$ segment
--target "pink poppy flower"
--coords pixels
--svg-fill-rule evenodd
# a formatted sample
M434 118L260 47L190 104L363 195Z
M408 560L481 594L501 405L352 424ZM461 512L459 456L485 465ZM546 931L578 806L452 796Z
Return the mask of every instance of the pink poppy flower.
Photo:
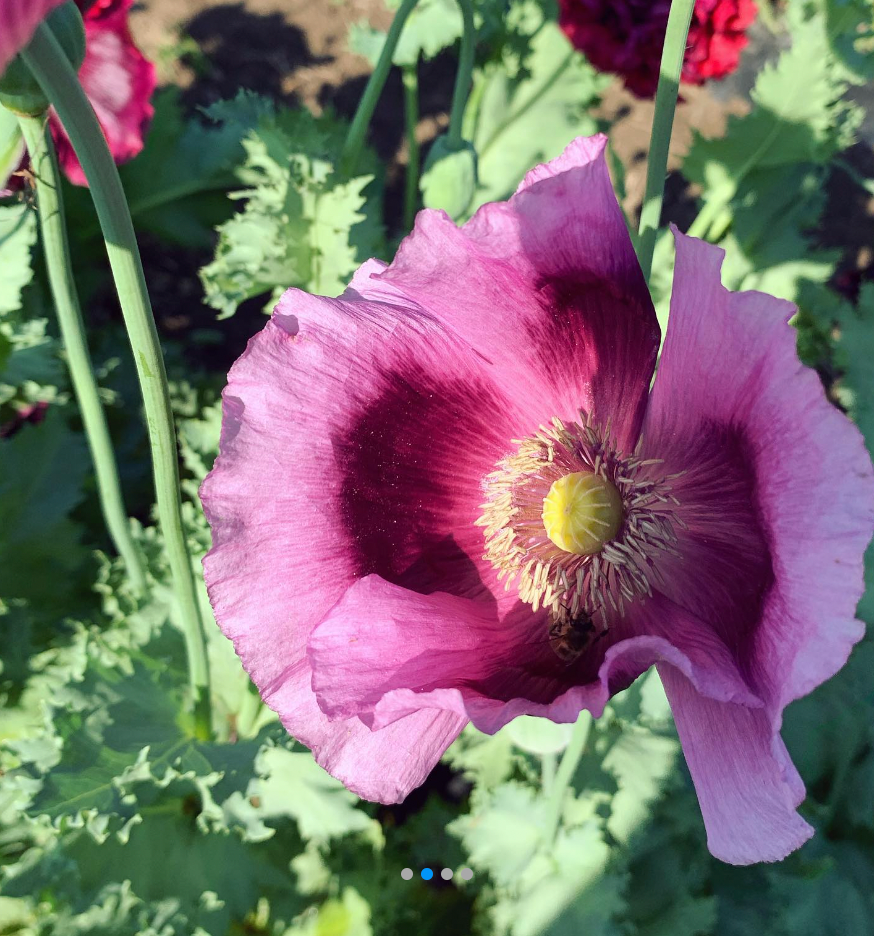
M38 25L53 9L61 4L65 0L0 0L0 74L2 74L15 55L30 42Z
M604 136L575 140L559 158L530 172L509 202L486 205L460 229L443 212L423 211L392 264L364 263L344 295L333 300L290 289L229 374L219 457L201 492L215 540L203 566L216 617L262 694L291 734L309 746L322 766L365 799L396 803L421 782L467 722L490 734L523 712L571 723L584 708L599 716L610 697L656 663L667 690L714 854L734 864L781 859L812 832L796 811L805 790L779 735L783 707L838 671L864 630L853 614L863 588L862 554L874 528L872 467L858 430L826 400L817 377L796 358L791 304L757 293L730 294L719 282L723 250L676 233L677 258L669 331L654 386L649 390L659 344L657 320L609 179Z
M83 15L86 37L86 55L78 77L96 113L115 161L120 164L136 156L143 148L145 135L154 112L151 101L156 85L155 66L144 57L134 42L128 24L129 12L135 0L75 0ZM50 112L50 125L57 149L59 162L67 177L77 185L86 185L85 176L62 124L52 108Z

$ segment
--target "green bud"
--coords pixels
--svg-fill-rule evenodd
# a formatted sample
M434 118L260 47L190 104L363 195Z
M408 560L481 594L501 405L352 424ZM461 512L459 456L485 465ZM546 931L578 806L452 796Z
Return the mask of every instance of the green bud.
M463 141L454 149L445 134L434 141L426 160L420 183L424 207L442 209L454 219L463 215L473 200L477 183L477 154L471 142Z
M18 54L9 64L0 79L0 104L14 112L30 116L37 116L47 110L49 103L33 75ZM85 56L85 33L82 17L74 2L67 2L56 8L46 17L45 23L52 31L76 71L80 68Z

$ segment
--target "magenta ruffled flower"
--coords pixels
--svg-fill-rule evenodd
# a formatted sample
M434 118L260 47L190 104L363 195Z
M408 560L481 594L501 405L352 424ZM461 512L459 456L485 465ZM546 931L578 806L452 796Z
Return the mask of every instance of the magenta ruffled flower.
M131 159L142 150L146 133L154 112L151 101L156 85L155 66L144 57L134 42L128 24L129 12L135 0L75 0L83 14L86 36L86 55L79 73L81 83L95 111L115 161L120 164ZM76 184L87 185L85 176L63 126L52 108L50 115L50 125L57 149L59 162L67 177Z
M863 633L854 611L862 590L862 554L874 528L872 467L857 429L827 401L817 377L796 358L791 305L758 292L732 294L720 285L722 250L679 234L669 330L654 387L649 389L660 339L656 317L608 177L602 137L576 140L556 161L532 170L509 202L486 205L460 229L442 212L422 212L391 266L369 260L337 300L289 290L228 376L220 457L201 490L215 540L204 566L213 608L264 699L325 768L365 799L397 803L419 784L468 721L490 734L523 712L571 723L584 708L599 716L608 699L655 663L664 681L715 855L734 864L780 859L810 837L811 829L796 811L805 790L779 735L783 707L838 671Z
M154 113L151 101L156 85L155 66L143 56L133 41L128 24L129 12L135 0L75 0L83 16L86 38L85 57L78 76L95 111L115 162L121 164L136 156L143 148L145 135ZM70 141L54 108L49 108L49 125L57 151L59 164L72 183L87 186L86 178ZM0 198L23 188L23 178L19 170L5 179L0 174ZM28 162L22 140L20 170L25 168Z

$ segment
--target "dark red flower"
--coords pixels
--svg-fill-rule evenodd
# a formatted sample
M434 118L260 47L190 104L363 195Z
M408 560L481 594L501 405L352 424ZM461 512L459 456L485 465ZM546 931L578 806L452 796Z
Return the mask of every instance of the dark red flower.
M114 159L118 164L128 161L142 150L146 131L154 113L151 99L156 86L155 67L143 55L133 41L128 24L129 11L135 0L75 0L83 16L86 35L86 52L79 78L97 116ZM57 150L59 165L74 184L87 185L85 176L71 143L55 111L53 107L49 111L49 124ZM24 178L20 171L6 176L16 164L12 155L5 166L0 166L0 198L21 190ZM19 171L25 169L28 163L22 140L20 147Z
M142 151L146 131L154 111L151 100L156 84L154 65L145 58L133 41L128 24L129 11L135 0L75 0L83 15L86 34L86 54L79 77L98 118L115 161L122 164ZM77 184L86 185L84 174L61 123L52 110L50 122L60 164L69 179Z
M641 97L652 97L655 92L671 0L560 0L560 26L575 47L584 53L598 70L620 74L629 90ZM722 79L736 69L740 55L747 42L745 31L756 16L755 0L696 0L688 41L682 76L684 82L701 85L708 79Z

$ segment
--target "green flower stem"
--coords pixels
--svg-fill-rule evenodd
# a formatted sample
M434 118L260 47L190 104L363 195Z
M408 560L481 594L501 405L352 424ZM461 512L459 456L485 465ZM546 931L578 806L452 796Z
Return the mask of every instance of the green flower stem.
M480 117L483 98L490 80L490 74L484 69L474 71L472 86L465 109L464 119L462 129L462 135L464 139L473 141L476 136Z
M408 152L408 159L405 180L404 211L404 227L407 232L412 229L418 205L419 193L420 148L416 133L419 115L418 67L415 63L403 67L402 74L405 105L405 124Z
M548 850L554 843L560 824L567 792L586 747L592 723L592 715L584 710L575 724L570 742L563 755L548 795L548 809L545 840L545 845Z
M711 226L719 213L725 206L729 200L716 199L712 199L705 202L696 216L690 225L686 233L690 236L703 239L707 239L707 234Z
M514 112L498 125L480 150L480 157L484 156L512 124L526 113L551 90L571 65L578 53L572 49L561 61L550 75L538 89Z
M368 81L349 130L340 159L340 172L348 177L354 172L363 149L367 130L378 100L390 70L395 49L406 21L418 0L403 0L392 22L375 68Z
M196 736L204 739L212 737L209 671L204 629L183 526L180 497L177 444L164 363L131 218L117 170L96 117L74 71L49 28L44 23L39 26L29 46L21 54L60 117L84 171L99 218L118 295L139 378L151 446L158 511L185 637L193 696Z
M639 234L637 248L638 258L646 279L650 278L654 248L662 207L667 160L689 27L695 0L673 0L670 10L657 88L648 163L645 194L640 217Z
M339 162L341 174L348 176L354 172L360 158L370 121L390 70L394 53L404 25L418 0L403 0L394 17L375 68L368 81L349 130ZM461 9L463 24L459 65L456 77L451 108L448 136L450 143L457 147L461 145L464 113L471 84L474 65L476 34L472 0L457 0Z
M736 173L719 186L708 191L707 198L698 214L687 231L688 235L716 242L725 234L732 220L729 205L736 196L741 185L751 171L755 169L777 138L777 131L772 130L748 157Z
M459 63L453 93L448 134L448 141L453 150L461 147L464 114L472 82L475 54L476 31L471 0L457 0L460 7L463 21Z
M541 760L541 785L544 796L549 797L553 788L555 781L557 762L557 758L555 753L549 752L542 755Z
M146 579L141 554L134 541L124 504L116 461L85 335L85 329L73 276L56 153L52 137L46 130L45 117L17 116L30 155L35 179L40 229L48 276L71 377L94 466L101 508L110 537L125 565L128 577L137 594L142 595L146 592Z

